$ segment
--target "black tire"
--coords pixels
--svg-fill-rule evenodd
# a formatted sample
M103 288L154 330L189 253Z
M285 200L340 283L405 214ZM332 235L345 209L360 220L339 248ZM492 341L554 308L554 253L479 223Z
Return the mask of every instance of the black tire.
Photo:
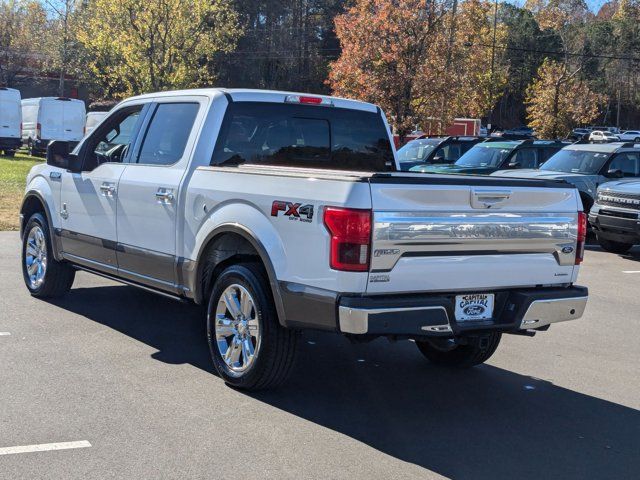
M267 277L263 267L258 264L244 263L227 267L217 278L213 286L207 309L207 335L211 357L217 372L227 384L236 388L253 391L277 387L286 381L292 370L296 353L298 336L296 331L283 328L279 323ZM259 325L259 341L254 344L256 356L246 370L235 373L225 361L216 341L215 326L216 309L224 291L233 285L239 285L248 291L255 305L254 312Z
M634 139L634 143L640 143L640 137L637 137Z
M53 254L49 226L44 216L40 213L34 213L29 219L26 224L22 241L22 256L21 254L23 277L24 281L32 296L40 298L48 298L61 296L67 293L72 286L75 276L75 270L68 263L56 261ZM46 247L46 266L42 282L35 286L31 281L26 263L27 255L27 245L30 233L36 226L41 229Z
M416 344L421 353L432 363L436 365L442 366L462 368L469 368L483 363L489 359L495 352L500 342L501 337L501 333L490 333L479 337L470 339L469 343L465 345L458 345L454 346L450 349L438 348L432 343L428 341L416 341Z
M633 244L629 244L605 239L598 235L596 235L598 242L603 249L608 252L612 253L621 254L625 253L633 247Z

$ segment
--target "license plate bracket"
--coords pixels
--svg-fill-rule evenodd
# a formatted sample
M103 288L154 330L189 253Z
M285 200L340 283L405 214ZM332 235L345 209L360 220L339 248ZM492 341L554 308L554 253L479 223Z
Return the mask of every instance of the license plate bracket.
M485 320L493 318L495 295L491 293L470 293L455 296L455 316L456 320L461 322Z

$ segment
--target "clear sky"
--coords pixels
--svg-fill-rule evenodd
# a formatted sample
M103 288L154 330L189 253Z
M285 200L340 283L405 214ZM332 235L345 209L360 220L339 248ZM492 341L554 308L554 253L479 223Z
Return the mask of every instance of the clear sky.
M585 0L590 9L596 14L604 3L607 3L607 0ZM526 0L503 0L509 3L515 4L520 6L524 5L524 4Z

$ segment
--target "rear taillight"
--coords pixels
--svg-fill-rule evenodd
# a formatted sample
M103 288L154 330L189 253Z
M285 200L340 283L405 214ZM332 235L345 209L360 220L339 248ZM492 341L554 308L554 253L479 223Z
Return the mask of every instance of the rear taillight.
M37 123L36 128L36 138L41 138L41 124L39 123Z
M583 261L585 245L587 233L587 216L585 212L578 212L578 220L577 243L576 250L575 265L580 265Z
M330 267L335 270L348 271L368 271L370 254L371 230L371 211L367 210L332 207L327 207L324 211L324 223L331 236L330 245Z

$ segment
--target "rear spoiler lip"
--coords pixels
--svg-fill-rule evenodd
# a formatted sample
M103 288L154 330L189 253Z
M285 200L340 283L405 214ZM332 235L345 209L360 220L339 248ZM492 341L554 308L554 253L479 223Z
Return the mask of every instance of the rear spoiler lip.
M458 185L462 186L513 187L556 188L577 189L574 185L562 179L557 180L545 179L531 179L512 177L492 177L476 175L448 175L426 174L421 173L397 175L385 173L376 173L369 177L369 183L374 184L399 184L422 185Z

